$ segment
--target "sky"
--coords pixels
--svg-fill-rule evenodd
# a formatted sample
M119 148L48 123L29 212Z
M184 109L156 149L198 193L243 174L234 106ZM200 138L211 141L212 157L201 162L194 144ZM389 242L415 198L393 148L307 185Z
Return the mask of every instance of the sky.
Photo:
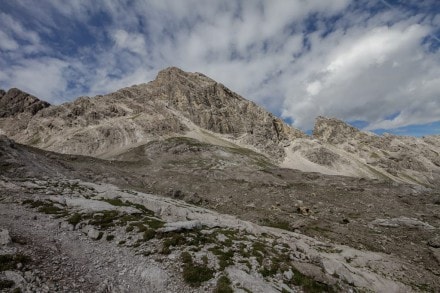
M304 131L312 129L315 118L319 115L338 118L364 130L418 136L440 133L440 0L371 0L367 1L343 0L209 0L106 0L96 1L82 0L59 1L51 0L0 0L0 88L7 89L17 87L53 104L59 104L79 97L109 93L121 88L153 80L161 69L171 66L176 66L186 71L203 73Z

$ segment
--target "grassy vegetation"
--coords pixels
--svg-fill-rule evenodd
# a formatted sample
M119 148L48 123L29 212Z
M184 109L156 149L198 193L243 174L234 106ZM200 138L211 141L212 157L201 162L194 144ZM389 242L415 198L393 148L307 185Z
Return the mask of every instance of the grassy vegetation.
M78 213L76 213L74 214L67 219L67 222L72 225L75 226L80 222L81 222L82 218L82 215Z
M21 263L23 265L29 263L31 259L27 256L22 254L17 254L13 255L9 254L4 254L6 255L0 255L0 271L12 270L16 269L17 264Z
M222 276L218 279L216 287L214 290L214 293L232 293L234 292L231 286L231 282L228 277L224 276Z
M291 267L292 270L294 274L292 279L291 282L292 284L297 286L301 286L305 293L319 293L324 292L331 293L335 293L336 291L332 286L319 282L310 277L303 274L293 267Z
M212 252L212 253L216 255L219 261L220 270L224 270L227 267L233 264L234 251L231 249L222 249L221 247L217 246L216 246L208 250Z
M187 252L183 252L181 255L182 262L184 263L183 268L183 277L185 281L192 286L196 287L200 286L203 282L207 281L213 278L214 274L214 270L208 267L206 263L202 264L198 264L193 262L192 256Z
M174 247L183 245L187 243L187 240L185 236L179 233L168 233L166 236L165 240L163 241L162 246L161 253L164 254L169 254L171 251L171 247Z
M38 200L24 200L22 204L27 205L33 208L38 208L38 211L42 213L54 215L57 217L63 217L67 216L67 212L65 209L55 206L53 202L44 201Z
M252 246L251 255L255 257L260 265L263 263L264 258L267 254L266 247L264 244L264 243L257 241L258 242L254 242Z
M113 198L115 199L102 199L100 200L108 203L114 206L127 206L135 208L150 216L154 216L154 212L146 208L144 205L130 202L128 201L122 201L122 200L118 198Z

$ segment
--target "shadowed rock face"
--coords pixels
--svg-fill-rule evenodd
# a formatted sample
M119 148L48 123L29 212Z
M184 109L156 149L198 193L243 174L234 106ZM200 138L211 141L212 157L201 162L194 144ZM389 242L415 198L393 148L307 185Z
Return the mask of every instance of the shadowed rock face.
M46 102L42 101L35 97L31 95L16 88L12 88L8 91L0 90L0 118L15 116L20 113L24 113L25 112L34 115L39 111L50 106L50 104Z

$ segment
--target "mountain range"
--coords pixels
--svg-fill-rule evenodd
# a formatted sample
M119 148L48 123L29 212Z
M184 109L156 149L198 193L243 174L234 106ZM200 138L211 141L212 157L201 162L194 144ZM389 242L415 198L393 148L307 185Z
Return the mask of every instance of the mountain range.
M397 136L387 134L380 136L367 132L363 132L337 119L317 117L312 137L290 126L277 117L201 73L189 73L173 67L160 71L154 81L125 88L114 93L92 97L81 97L72 102L55 106L17 89L0 92L0 128L2 133L20 143L59 153L93 156L98 158L113 159L139 146L173 137L189 137L205 143L239 149L244 148L254 151L264 156L272 163L282 167L332 175L341 175L389 180L427 186L437 185L440 180L440 136L430 136L421 138Z

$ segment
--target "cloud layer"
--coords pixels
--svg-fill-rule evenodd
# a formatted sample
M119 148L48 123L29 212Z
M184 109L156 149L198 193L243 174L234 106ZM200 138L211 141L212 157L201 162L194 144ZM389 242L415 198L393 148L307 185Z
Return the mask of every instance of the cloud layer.
M408 4L402 2L370 1L366 4L348 0L316 0L204 1L200 0L114 1L96 1L76 0L61 4L57 1L41 0L37 8L31 0L17 0L4 4L0 11L0 88L19 87L51 102L60 103L82 95L104 94L129 85L150 81L165 66L178 66L185 70L202 72L286 119L293 121L293 125L303 129L311 129L315 116L322 115L335 117L348 121L366 121L366 129L391 129L409 125L429 123L440 120L440 42L437 37L440 18L434 0Z

